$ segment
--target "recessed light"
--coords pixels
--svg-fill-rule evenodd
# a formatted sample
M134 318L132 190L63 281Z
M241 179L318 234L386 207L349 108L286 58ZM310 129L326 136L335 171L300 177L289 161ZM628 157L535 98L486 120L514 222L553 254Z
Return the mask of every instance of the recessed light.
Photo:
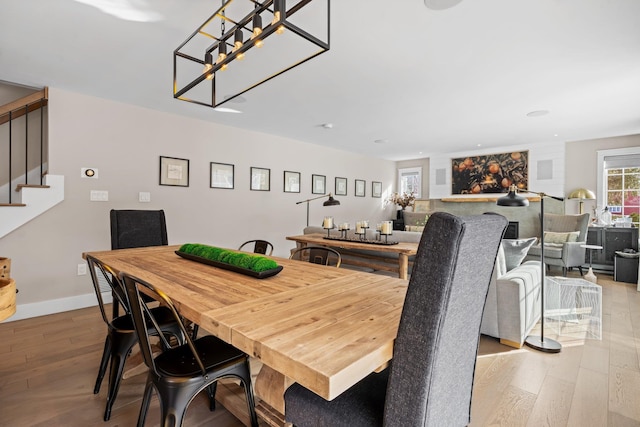
M547 110L535 110L537 111L532 111L526 114L527 117L540 117L549 114L549 111Z
M477 144L477 147L481 147L483 145L481 144Z
M442 10L447 9L453 7L463 0L424 0L424 5L428 8L434 10Z
M380 144L381 144L389 142L389 140L387 139L378 139L373 141L375 142L373 143Z
M334 125L332 124L334 123L325 123L321 125L324 129L332 129Z
M558 134L554 134L554 137L558 137Z

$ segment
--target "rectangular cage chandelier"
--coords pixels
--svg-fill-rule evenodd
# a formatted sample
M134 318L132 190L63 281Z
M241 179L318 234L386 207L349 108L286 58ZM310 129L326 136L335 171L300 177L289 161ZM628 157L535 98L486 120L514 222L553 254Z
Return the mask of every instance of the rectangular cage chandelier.
M330 0L221 0L222 6L173 51L173 88L174 98L215 108L293 68L329 50Z

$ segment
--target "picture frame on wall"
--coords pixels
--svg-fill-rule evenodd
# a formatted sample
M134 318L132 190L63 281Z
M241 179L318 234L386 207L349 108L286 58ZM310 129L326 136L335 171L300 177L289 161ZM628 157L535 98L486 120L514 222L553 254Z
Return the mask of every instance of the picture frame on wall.
M326 177L327 176L323 175L312 174L312 194L325 194L326 192Z
M365 197L366 180L355 179L355 196L358 197Z
M336 177L335 180L335 192L334 192L336 196L346 196L347 194L347 178L341 177Z
M520 189L528 189L529 167L529 151L520 151L474 156L466 156L452 159L451 194L456 195L499 193L507 193L511 185L515 185Z
M372 197L375 198L381 198L382 190L382 182L372 181Z
M266 168L252 167L250 169L250 190L255 191L270 191L270 169Z
M284 192L295 193L300 193L300 185L301 173L299 172L288 171L284 171Z
M234 165L224 163L210 162L210 188L230 189L234 189Z
M159 185L189 187L189 161L188 159L160 156Z

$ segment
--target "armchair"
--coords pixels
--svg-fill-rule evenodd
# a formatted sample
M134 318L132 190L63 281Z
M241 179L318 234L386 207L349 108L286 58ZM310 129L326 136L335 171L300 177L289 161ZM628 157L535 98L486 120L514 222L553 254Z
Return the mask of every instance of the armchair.
M578 215L569 215L545 214L544 219L545 247L545 257L544 261L548 268L550 265L562 267L564 277L567 273L567 269L575 267L579 268L581 276L583 275L581 266L585 263L585 248L580 246L586 244L587 232L589 221L589 213ZM533 260L540 261L540 243L531 247L527 255L526 260Z

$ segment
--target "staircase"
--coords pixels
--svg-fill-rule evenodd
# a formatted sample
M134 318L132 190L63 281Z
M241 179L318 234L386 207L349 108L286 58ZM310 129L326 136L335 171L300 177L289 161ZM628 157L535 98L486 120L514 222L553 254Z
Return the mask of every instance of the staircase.
M64 176L47 175L47 155L45 128L46 107L48 103L48 89L39 91L11 102L0 107L0 239L6 235L64 200Z

